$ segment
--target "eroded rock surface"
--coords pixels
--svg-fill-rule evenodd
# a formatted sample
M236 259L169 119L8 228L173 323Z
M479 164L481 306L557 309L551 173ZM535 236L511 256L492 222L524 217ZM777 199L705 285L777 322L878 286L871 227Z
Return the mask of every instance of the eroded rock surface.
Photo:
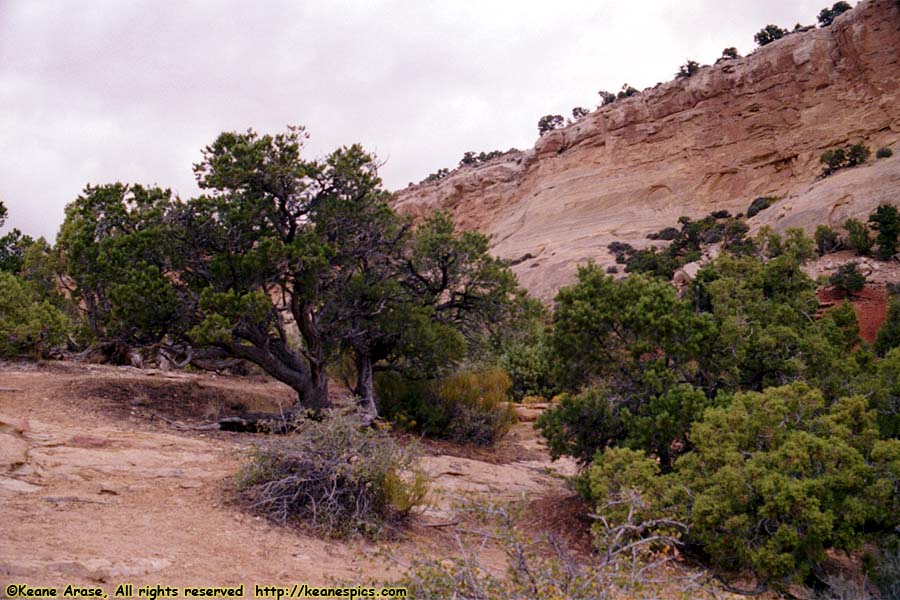
M459 168L443 181L410 187L397 193L396 207L417 216L438 207L452 212L462 226L492 234L495 254L513 260L532 255L514 267L524 285L541 297L551 298L559 286L572 281L576 265L590 259L609 265L614 263L605 246L616 239L641 247L650 245L647 234L675 224L679 216L701 217L716 209L743 213L756 196L781 196L780 201L750 221L752 225L813 228L819 223L841 224L847 217L865 215L880 202L900 202L900 15L895 0L868 0L836 19L833 26L790 35L740 59L722 61L687 79L669 82L596 111L578 123L542 136L531 150L508 154L483 165ZM841 172L817 182L824 150L862 141L873 149L894 146L894 156Z

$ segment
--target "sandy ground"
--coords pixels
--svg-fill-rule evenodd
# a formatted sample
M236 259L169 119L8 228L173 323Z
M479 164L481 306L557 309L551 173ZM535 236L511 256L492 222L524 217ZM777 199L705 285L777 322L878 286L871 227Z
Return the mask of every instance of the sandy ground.
M498 449L471 453L448 445L428 445L422 462L434 480L433 504L415 517L409 530L390 543L322 540L295 528L278 526L248 514L229 501L229 479L240 466L240 450L255 439L251 434L179 431L168 421L199 422L242 410L256 410L290 401L290 390L274 382L207 375L168 374L130 369L60 363L0 365L0 419L0 574L4 583L12 581L52 585L132 582L136 585L162 583L171 585L324 583L333 578L366 584L394 577L401 571L401 564L414 558L445 555L454 542L451 532L441 525L454 517L457 502L482 498L497 501L526 498L539 506L556 506L555 500L569 497L559 475L573 472L572 463L551 462L529 422L519 423ZM494 550L484 559L501 570L503 558Z

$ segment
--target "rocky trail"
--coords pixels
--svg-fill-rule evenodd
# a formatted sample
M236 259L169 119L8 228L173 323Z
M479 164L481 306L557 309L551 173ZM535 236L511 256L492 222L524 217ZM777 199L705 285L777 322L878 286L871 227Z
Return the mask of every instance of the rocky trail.
M324 583L334 579L369 584L399 575L399 564L414 558L444 555L454 535L444 524L458 518L453 507L465 500L511 501L525 497L537 507L553 508L570 496L559 474L572 473L572 463L551 463L526 414L497 449L468 451L448 445L425 445L424 464L434 482L431 503L396 540L378 544L357 540L322 540L297 528L277 526L247 513L230 500L229 478L240 468L241 451L260 437L246 433L179 431L172 422L201 423L236 411L272 409L290 400L290 389L262 379L164 373L131 369L57 363L41 365L0 363L0 574L5 580L44 585L114 583L189 585ZM485 561L502 569L502 555L489 549Z

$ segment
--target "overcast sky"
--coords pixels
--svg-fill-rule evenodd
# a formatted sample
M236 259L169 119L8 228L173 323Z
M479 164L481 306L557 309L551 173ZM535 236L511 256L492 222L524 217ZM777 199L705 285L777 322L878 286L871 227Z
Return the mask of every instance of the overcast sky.
M825 0L597 0L542 2L523 0L315 0L209 0L0 0L0 199L9 207L10 223L33 235L55 236L66 206L86 184L119 181L162 184L186 198L197 192L190 166L200 158L200 149L224 130L282 131L286 124L304 124L311 135L307 153L316 157L340 145L359 142L386 162L381 173L389 189L398 189L442 167L454 167L464 151L531 147L537 135L536 120L546 113L568 114L572 106L596 107L598 89L618 90L625 81L640 89L669 80L686 57L711 64L727 45L749 53L754 32L769 22L792 28L795 23L811 24Z

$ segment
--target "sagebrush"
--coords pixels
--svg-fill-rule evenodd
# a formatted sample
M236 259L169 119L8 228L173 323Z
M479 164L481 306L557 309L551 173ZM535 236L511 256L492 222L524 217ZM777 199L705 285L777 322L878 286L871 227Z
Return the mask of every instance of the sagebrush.
M400 445L386 433L363 427L353 417L335 416L320 420L306 419L299 421L293 434L256 445L250 452L249 459L236 478L236 488L240 499L252 510L280 523L302 524L327 535L338 536L361 534L371 537L379 537L408 518L412 510L424 502L428 488L427 477L418 467L414 448Z

